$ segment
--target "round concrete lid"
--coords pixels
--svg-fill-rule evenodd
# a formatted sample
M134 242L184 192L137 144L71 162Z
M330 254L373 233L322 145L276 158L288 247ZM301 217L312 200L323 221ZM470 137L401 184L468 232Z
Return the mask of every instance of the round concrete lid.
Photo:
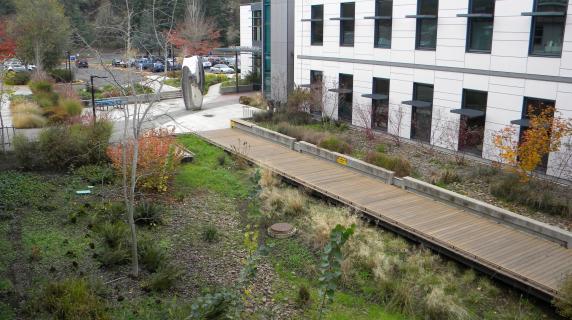
M271 231L277 234L286 234L291 233L294 228L291 224L287 223L278 223L274 224L270 227Z

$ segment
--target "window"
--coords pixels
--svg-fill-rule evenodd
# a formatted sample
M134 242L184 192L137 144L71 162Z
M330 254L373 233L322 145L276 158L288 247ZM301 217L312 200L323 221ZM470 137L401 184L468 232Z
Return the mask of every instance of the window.
M322 71L310 70L310 88L312 95L312 103L310 111L311 113L321 115L322 110L323 96L323 75Z
M415 83L414 85L412 113L411 130L411 137L412 139L430 143L431 137L433 90L433 85ZM425 102L425 104L419 103L417 102Z
M532 16L532 26L530 52L531 55L553 56L560 56L562 51L563 39L568 4L568 0L536 0L534 6L534 12L530 13L523 13L523 15L528 15Z
M480 157L482 155L483 143L485 124L488 93L486 92L465 89L463 92L463 99L460 125L459 130L459 151L470 153Z
M529 127L529 124L527 120L529 120L531 115L539 115L546 109L551 107L554 108L555 106L555 101L542 99L524 97L524 102L522 114L522 119L525 121L519 122L521 127L519 139L519 144L523 139L525 134ZM548 153L541 160L541 162L538 166L537 170L541 171L546 172L548 165ZM551 117L555 116L552 113Z
M338 119L342 121L352 122L352 116L353 94L353 75L345 74L339 74L338 105Z
M340 8L341 8L340 23L340 46L350 46L350 47L354 45L355 21L355 3L351 2L349 3L341 3Z
M436 50L437 32L438 2L438 0L418 0L417 16L413 16L417 18L416 37L416 49L427 50Z
M392 14L393 0L377 0L376 2L375 15L374 20L375 18L374 43L374 48L391 48L392 28Z
M271 13L270 0L264 0L263 5L263 35L264 39L263 44L263 90L266 96L269 97L271 90L271 82L272 78L271 73Z
M311 45L323 45L323 5L312 5L311 8Z
M467 52L477 52L490 53L491 51L493 33L494 15L495 0L471 0L469 10L469 14L467 15L468 21L467 48Z
M389 106L388 101L390 80L386 79L378 78L373 78L372 111L372 128L383 131L387 132L388 128L389 110Z
M262 12L259 10L257 10L252 12L252 38L253 44L259 44L262 40L262 31L261 27L262 19Z

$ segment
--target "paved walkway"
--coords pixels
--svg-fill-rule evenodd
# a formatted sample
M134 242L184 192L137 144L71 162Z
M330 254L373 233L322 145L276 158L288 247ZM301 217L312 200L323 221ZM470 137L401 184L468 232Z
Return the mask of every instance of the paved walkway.
M224 129L199 133L207 140L232 152L232 147L248 143L249 148L245 155L248 159L281 175L369 214L389 226L427 243L440 251L444 250L465 262L486 270L502 280L532 289L534 293L546 298L555 294L566 275L572 274L572 250L562 247L555 243L525 232L510 227L442 202L386 184L377 179L342 166L305 154L300 153L237 129Z

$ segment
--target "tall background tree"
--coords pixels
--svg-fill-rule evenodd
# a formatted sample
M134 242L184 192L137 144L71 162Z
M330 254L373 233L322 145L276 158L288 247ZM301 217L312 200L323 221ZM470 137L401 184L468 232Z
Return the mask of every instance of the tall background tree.
M70 43L71 37L71 29L69 19L65 15L63 6L58 0L27 0L16 2L16 14L12 24L11 30L13 35L16 40L17 50L16 50L19 57L29 62L34 62L39 70L52 68L57 65L63 53Z
M6 21L0 20L0 61L15 56L16 44L14 39L9 36L7 30L7 25Z
M184 21L180 23L177 29L170 34L170 42L175 46L183 51L183 55L204 55L219 45L220 32L216 28L216 23L211 19L206 17L202 0L187 0L186 4Z

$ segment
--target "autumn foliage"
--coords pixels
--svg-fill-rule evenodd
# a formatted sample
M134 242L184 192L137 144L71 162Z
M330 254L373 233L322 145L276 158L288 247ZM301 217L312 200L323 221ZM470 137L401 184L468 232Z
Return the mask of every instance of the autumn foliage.
M174 174L177 167L180 163L183 155L181 150L178 146L171 130L165 129L153 129L148 131L140 137L136 143L138 143L137 176L137 187L148 190L153 191L163 192L167 191L169 180ZM131 165L133 161L134 147L134 141L123 143L108 147L107 154L112 162L114 168L121 174L123 169L123 148L126 147L126 166L128 174L131 172Z
M500 151L499 155L503 162L511 166L519 175L522 181L526 182L534 170L541 164L543 160L549 153L560 151L563 138L572 135L572 120L563 118L556 115L554 107L550 106L538 112L529 109L528 113L530 123L528 128L524 128L519 142L517 129L513 126L504 128L493 134L493 142L496 147Z
M0 20L0 61L10 58L15 56L16 44L13 38L8 36L7 31L7 22Z

